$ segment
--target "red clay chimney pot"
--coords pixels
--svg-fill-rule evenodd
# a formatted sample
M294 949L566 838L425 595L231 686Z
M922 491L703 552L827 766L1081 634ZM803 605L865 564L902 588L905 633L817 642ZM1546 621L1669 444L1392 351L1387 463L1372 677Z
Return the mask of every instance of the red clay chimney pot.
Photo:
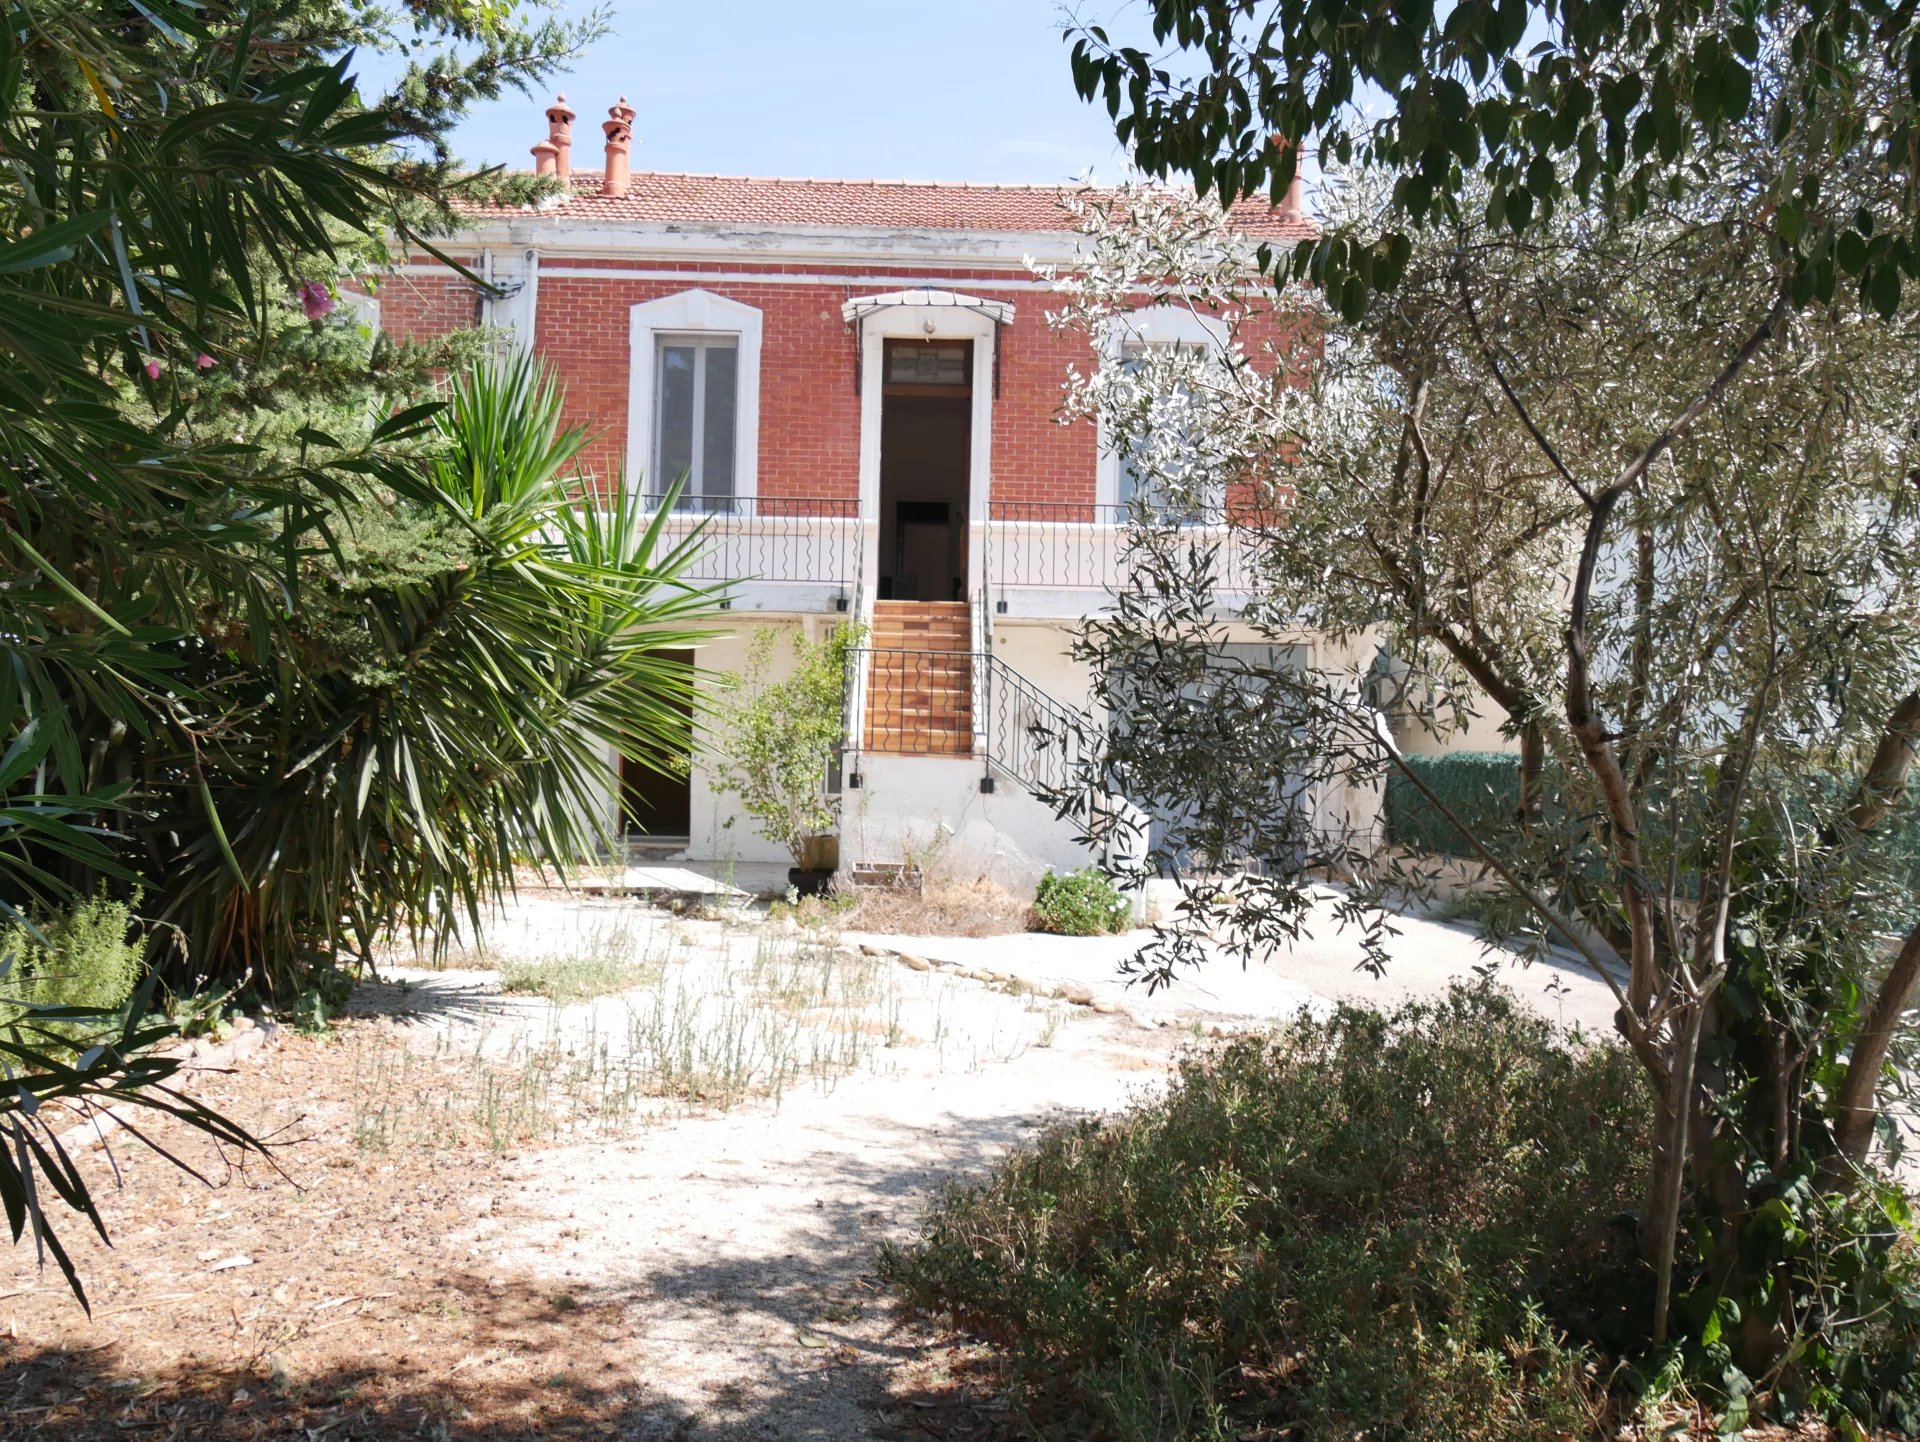
M1303 222L1306 218L1304 203L1304 181L1296 160L1296 170L1279 208L1279 218L1284 222ZM1271 142L1276 148L1287 149L1291 144L1286 136L1276 133L1271 138Z
M555 173L564 184L569 179L571 170L570 158L572 125L577 113L565 104L565 94L558 94L554 104L547 109L546 114L549 124L549 143L555 147L556 155Z
M635 113L623 94L615 106L609 108L609 119L602 124L606 139L606 162L601 195L612 198L624 197L630 186L631 123Z

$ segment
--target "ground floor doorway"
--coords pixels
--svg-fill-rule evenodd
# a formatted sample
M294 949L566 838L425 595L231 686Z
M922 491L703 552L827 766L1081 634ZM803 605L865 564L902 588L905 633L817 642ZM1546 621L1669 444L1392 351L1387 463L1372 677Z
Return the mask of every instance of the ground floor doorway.
M879 598L889 600L939 602L966 600L973 354L970 340L887 340L884 354L879 492Z
M691 832L691 770L692 715L690 702L679 708L685 720L685 740L676 757L677 764L672 770L623 755L620 759L619 796L620 828L624 838L685 840ZM670 650L659 653L662 659L690 667L694 659L692 650Z

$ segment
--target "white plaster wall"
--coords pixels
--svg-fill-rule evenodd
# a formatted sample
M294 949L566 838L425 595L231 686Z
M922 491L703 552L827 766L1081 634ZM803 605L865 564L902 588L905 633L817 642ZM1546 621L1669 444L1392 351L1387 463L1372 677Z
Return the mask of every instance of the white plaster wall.
M1385 843L1384 809L1385 779L1371 782L1343 781L1325 784L1314 799L1318 820L1326 835L1342 838L1353 849L1370 854ZM1324 675L1338 675L1358 696L1379 649L1378 636L1369 630L1341 643L1325 636L1310 639L1313 666Z
M984 875L1011 889L1029 889L1048 868L1069 871L1097 859L1074 839L1073 829L1011 779L999 776L994 793L980 793L983 763L972 758L861 756L862 787L845 791L841 826L843 865L896 864L942 835L941 857L965 879ZM696 709L696 753L692 767L689 858L779 863L790 860L784 850L763 839L735 800L715 793L710 749L717 741L705 722L708 711ZM1072 708L1086 705L1091 671L1069 656L1075 622L1024 622L1001 617L995 625L994 650L998 657L1049 696ZM764 630L776 633L771 675L775 680L792 673L792 638L803 630L817 640L839 617L758 618L700 647L702 700L719 694L728 678L743 676L753 636ZM1326 788L1312 803L1324 826L1359 838L1378 832L1381 799L1378 786ZM1345 647L1310 638L1315 666L1361 674L1373 653L1371 639L1362 638ZM611 756L603 809L609 825L615 817L614 761Z
M1075 709L1087 706L1093 673L1087 664L1073 659L1070 653L1077 623L1070 621L1038 622L1000 617L994 627L994 654L1048 695ZM1369 849L1383 841L1384 786L1379 783L1346 782L1319 787L1310 803L1325 834L1344 837L1359 849ZM1303 636L1297 638L1309 648L1310 664L1320 671L1345 678L1357 692L1377 650L1377 637L1364 633L1341 644L1325 637ZM1230 642L1265 642L1271 638L1244 626L1228 625L1223 633Z
M768 679L781 680L794 671L793 640L805 623L797 619L759 621L702 645L696 652L696 664L702 671L695 711L695 752L691 775L690 834L687 854L691 859L791 863L787 850L761 837L753 820L741 811L736 797L718 795L713 785L714 761L710 751L719 742L711 730L708 701L725 691L726 679L743 677L754 636L767 630L776 634Z
M1088 666L1071 658L1070 651L1077 623L1069 621L1021 621L1000 617L994 622L994 655L1047 695L1072 709L1082 709L1088 701L1092 673Z
M842 866L893 865L913 858L960 882L986 878L1014 892L1030 892L1047 870L1073 871L1098 859L1074 840L1073 828L1013 781L1000 776L992 793L981 792L982 763L968 758L870 755L861 758L862 787L847 792L842 829Z
M1479 751L1517 753L1521 747L1518 738L1502 735L1501 728L1509 718L1505 710L1474 686L1463 696L1473 714L1463 728L1442 732L1430 727L1404 709L1395 717L1394 737L1407 755L1433 756L1462 751ZM1395 666L1396 681L1406 685L1405 666ZM1437 690L1430 704L1439 708L1447 698ZM1421 697L1423 707L1429 704L1427 698Z

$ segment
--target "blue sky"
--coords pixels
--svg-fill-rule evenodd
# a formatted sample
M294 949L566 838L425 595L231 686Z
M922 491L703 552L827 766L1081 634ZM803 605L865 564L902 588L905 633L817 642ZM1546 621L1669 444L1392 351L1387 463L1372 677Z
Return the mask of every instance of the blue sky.
M1050 183L1094 168L1102 178L1117 178L1123 166L1102 106L1084 105L1074 93L1062 29L1066 14L1054 0L693 0L612 0L613 31L557 85L577 111L575 157L583 167L598 168L605 109L624 93L636 110L634 168L767 175ZM545 135L544 95L535 102L512 94L475 112L456 133L456 148L467 161L529 166L529 147ZM1145 8L1128 0L1077 0L1076 15L1144 36Z

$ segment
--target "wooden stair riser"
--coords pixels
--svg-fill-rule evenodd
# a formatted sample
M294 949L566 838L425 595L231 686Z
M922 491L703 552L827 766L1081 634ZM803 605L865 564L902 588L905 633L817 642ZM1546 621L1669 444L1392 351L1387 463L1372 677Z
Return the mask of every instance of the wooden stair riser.
M964 757L973 755L972 706L972 616L965 602L877 601L869 633L870 659L863 747L875 753Z
M870 644L877 649L964 652L971 650L972 626L969 608L961 603L881 602L876 604L870 632Z

